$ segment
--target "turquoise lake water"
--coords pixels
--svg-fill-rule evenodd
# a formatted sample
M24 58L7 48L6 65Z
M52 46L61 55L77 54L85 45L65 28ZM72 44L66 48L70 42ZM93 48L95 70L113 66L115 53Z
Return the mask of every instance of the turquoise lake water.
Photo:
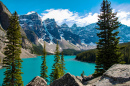
M35 58L31 58L21 59L23 60L22 65L23 69L22 67L22 72L25 74L22 74L22 78L24 82L24 86L28 84L34 77L39 76L40 76L40 67L42 62L41 57L42 56L38 56ZM65 71L71 73L73 75L78 76L82 75L81 74L83 70L87 76L93 73L94 73L95 65L94 63L90 63L82 62L74 60L74 58L77 56L64 56L66 66L65 64L65 66L67 70ZM51 72L52 67L54 60L54 55L49 55L46 57L48 69L48 76ZM4 76L3 73L5 70L6 69L0 69L0 86L1 86L1 85L3 81Z

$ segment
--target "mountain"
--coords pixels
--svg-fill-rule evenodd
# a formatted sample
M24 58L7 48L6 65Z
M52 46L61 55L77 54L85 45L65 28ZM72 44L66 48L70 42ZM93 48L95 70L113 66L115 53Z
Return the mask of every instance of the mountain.
M21 26L22 42L22 48L25 49L30 52L33 53L39 52L42 53L42 46L44 42L42 41L46 41L47 49L48 52L54 53L57 40L59 42L60 50L61 52L63 49L67 49L84 50L96 48L95 43L96 41L97 43L99 38L98 38L96 33L99 33L99 31L95 29L98 27L96 23L91 24L84 27L79 27L75 24L74 24L70 27L65 23L60 26L56 23L55 19L49 19L49 18L43 21L42 21L41 17L38 13L33 11L34 12L30 12L24 15L20 15L19 18L19 22ZM10 11L7 8L1 1L0 3L0 34L1 32L0 41L1 45L0 46L2 52L3 48L5 47L4 40L6 40L5 35L6 35L6 31L9 24L9 18L11 15ZM116 30L119 31L119 35L117 36L121 37L120 42L120 43L129 42L130 40L130 27L129 27L125 25L122 25ZM38 50L40 51L36 51L36 49Z
M130 42L130 27L129 27L125 25L121 24L122 25L118 28L117 32L118 30L119 32L118 36L120 37L120 43L123 43Z
M97 37L97 33L99 33L99 31L95 28L98 28L98 25L95 23L88 25L84 27L76 27L78 26L74 24L71 28L71 32L75 33L77 36L78 34L81 40L81 43L89 44L92 45L90 44L95 44L95 42L98 42L99 38ZM123 43L130 42L130 27L129 27L125 25L121 24L121 26L115 31L119 31L118 37L119 35L120 38L120 43Z
M6 37L6 31L9 25L9 19L12 14L10 12L4 4L0 1L0 59L3 59L5 57L3 53L4 53L4 49L6 45L5 41L7 40ZM26 55L26 58L31 56L35 57L33 56L36 56L30 53L31 51L32 49L33 51L33 48L32 44L28 39L26 34L22 28L19 30L21 31L22 39L22 47L21 52L22 50L21 57L24 58L25 58Z
M72 27L70 27L72 32L76 34L77 36L78 34L81 40L81 43L84 43L90 45L93 43L94 43L98 41L98 38L96 34L98 32L95 28L98 26L94 23L95 24L91 24L87 26L83 27L77 27L77 25L75 24L72 25Z
M96 47L96 41L97 43L99 39L96 34L100 32L96 29L99 26L95 23L91 24L84 27L79 27L75 24L74 24L70 27L65 23L60 26L56 23L55 19L50 19L48 18L45 20L43 22L40 16L37 12L30 12L24 15L20 15L19 17L19 21L21 26L25 32L27 36L28 39L33 43L37 45L39 43L43 45L43 41L46 41L49 53L50 52L54 52L55 48L54 48L57 41L59 41L59 44L61 48L61 50L65 49L69 49L82 50L92 49ZM122 25L118 28L119 34L118 36L121 37L120 42L120 43L129 42L130 40L130 27L129 27L125 25Z
M64 49L73 49L77 50L88 49L91 47L87 47L84 43L82 46L81 41L79 35L77 35L73 33L69 30L66 30L67 26L70 29L67 24L63 24L62 26L58 26L55 20L53 19L49 19L49 18L43 21L42 22L40 15L35 12L30 12L24 15L20 15L19 17L19 21L21 26L27 35L28 39L33 43L37 45L39 42L42 46L44 42L42 41L46 41L47 49L48 52L54 53L55 49L55 48L57 41L59 42L60 50L61 52ZM33 36L33 40L32 38Z

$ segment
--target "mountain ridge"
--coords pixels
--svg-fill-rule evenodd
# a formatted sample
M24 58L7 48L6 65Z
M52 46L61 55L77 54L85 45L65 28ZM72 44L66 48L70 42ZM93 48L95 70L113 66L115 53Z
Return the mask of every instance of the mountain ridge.
M25 30L29 30L33 32L37 38L38 39L45 41L46 41L47 45L53 45L54 47L58 40L62 49L61 48L61 52L63 49L69 49L82 50L86 50L96 48L96 42L98 42L99 38L98 38L96 33L100 33L99 32L96 28L99 26L95 23L93 23L84 27L80 27L75 24L75 23L70 27L65 23L61 24L63 25L58 25L55 20L56 19L51 19L47 18L46 20L42 21L41 16L36 12L29 12L29 14L22 15L18 16L20 17L20 23L21 27ZM119 27L118 31L120 32L119 34L120 38L121 36L120 43L129 42L130 40L129 35L130 37L130 30L129 32L130 27L126 26L127 25L123 25ZM38 40L31 40L31 42L35 43L39 42ZM53 48L51 52L55 50L55 48ZM70 44L74 45L72 46L70 48ZM65 43L62 42L63 38ZM42 44L44 42L40 42L40 44ZM50 46L46 46L48 47ZM49 51L49 48L48 49Z
M64 39L69 41L69 42L74 44L77 45L75 44L80 44L80 46L82 42L83 43L89 45L91 42L91 44L97 42L99 38L98 38L96 33L100 32L99 31L95 29L99 26L95 23L93 23L89 25L82 27L78 27L75 23L70 27L65 23L64 23L61 25L57 25L56 21L54 20L56 19L51 19L47 18L46 20L42 21L42 20L39 15L40 14L37 14L38 13L34 12L33 13L28 15L24 14L27 16L31 16L29 15L36 14L39 18L39 20L35 21L35 19L32 20L32 19L29 19L31 21L37 23L35 22L39 23L36 21L40 21L41 23L42 28L41 26L41 28L35 25L33 25L29 26L31 25L27 21L25 22L26 18L24 21L20 21L21 23L23 22L27 24L28 24L28 28L30 26L30 27L32 26L36 26L37 27L37 31L38 29L43 31L42 34L45 34L41 36L43 37L37 36L40 38L45 37L42 39L50 43L50 40L54 42L55 44L56 39L60 40L62 38L64 38ZM127 26L122 24L123 25L119 27L118 31L120 32L119 35L121 37L120 42L129 42L130 40L128 37L125 37L130 35L128 32L130 32L129 29L130 27ZM79 40L77 40L73 37L71 38L70 36L72 36L72 34L75 35L76 35L78 39L78 35L79 36ZM64 37L64 33L66 33L70 35L69 37L68 39L67 35ZM35 31L34 32L38 35L40 34ZM22 15L19 17L22 18L20 17L24 15ZM123 28L126 30L121 29ZM20 19L20 20L24 20L22 19ZM68 33L72 33L70 34ZM126 38L123 38L124 37Z

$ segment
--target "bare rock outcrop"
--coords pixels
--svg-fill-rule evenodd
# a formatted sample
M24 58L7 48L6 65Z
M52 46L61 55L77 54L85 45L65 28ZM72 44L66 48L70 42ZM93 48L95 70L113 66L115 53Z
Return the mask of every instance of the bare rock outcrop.
M0 23L3 28L3 29L7 30L7 28L9 25L9 18L11 15L10 11L9 11L5 5L0 1Z
M94 78L92 75L88 75L90 76L83 76L83 82L91 80Z
M81 83L83 79L81 76L76 76L77 80L78 79Z
M101 77L101 78L91 85L94 86L117 86L120 85L118 86L126 85L123 83L127 83L128 84L127 82L130 82L130 69L130 65L122 64L116 64L114 65L105 72ZM129 84L130 85L130 83Z
M54 81L49 85L52 86L83 86L83 85L75 76L70 74L71 73L66 73L64 76Z
M42 78L38 76L36 76L33 80L29 82L26 86L47 86L47 82Z
M36 57L36 55L34 54L32 54L26 50L22 48L21 47L21 51L20 58L29 58Z

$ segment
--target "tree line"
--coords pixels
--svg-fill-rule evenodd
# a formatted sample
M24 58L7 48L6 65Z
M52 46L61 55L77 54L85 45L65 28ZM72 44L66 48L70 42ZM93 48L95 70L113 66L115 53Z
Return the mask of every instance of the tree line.
M88 50L81 53L77 54L75 59L80 61L87 62L95 63L96 59L96 55L98 50L96 49L91 49L93 50ZM119 51L123 54L122 58L124 59L122 59L125 63L126 64L130 64L130 42L126 43L119 44L119 47L123 47L124 48Z

